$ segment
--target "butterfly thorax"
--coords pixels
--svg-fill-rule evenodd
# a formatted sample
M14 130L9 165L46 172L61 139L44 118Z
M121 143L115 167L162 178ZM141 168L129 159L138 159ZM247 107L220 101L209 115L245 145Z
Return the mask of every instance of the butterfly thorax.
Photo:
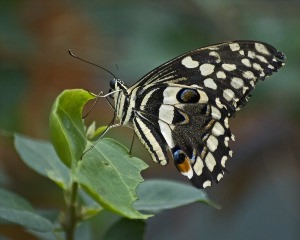
M135 102L131 100L132 96L128 91L128 89L126 85L121 81L117 79L115 82L114 88L111 90L115 91L114 97L116 116L118 120L119 120L121 125L131 125L132 120L133 106L129 103L133 103Z

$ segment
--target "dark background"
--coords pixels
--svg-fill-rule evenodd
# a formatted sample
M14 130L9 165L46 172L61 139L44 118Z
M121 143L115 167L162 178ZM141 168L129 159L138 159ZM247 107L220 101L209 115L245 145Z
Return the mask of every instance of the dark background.
M259 84L248 104L231 122L231 128L236 137L236 141L230 145L234 152L234 156L227 164L229 172L219 184L207 190L212 199L222 205L222 211L200 204L196 204L164 212L149 220L146 239L179 240L188 238L209 240L214 239L300 239L300 164L299 160L300 136L300 1L212 1L188 0L142 1L138 0L126 1L44 1L36 0L18 1L0 1L0 182L0 186L14 191L28 199L37 207L61 208L63 201L61 193L54 184L32 172L21 162L13 148L11 133L17 132L38 138L48 139L48 116L55 97L64 89L83 88L93 92L108 91L111 76L99 69L78 61L68 55L67 49L71 48L77 55L108 68L130 86L146 73L162 63L186 51L222 41L242 39L265 41L273 45L287 56L286 66L264 83ZM174 166L163 167L154 165L145 150L137 140L132 153L144 159L151 167L142 173L145 178L161 178L187 181L177 173ZM87 124L96 119L98 125L108 124L114 114L103 99L87 118ZM132 133L130 129L117 128L107 134L128 146ZM14 239L24 235L19 227L11 226L1 226L0 233L8 234Z

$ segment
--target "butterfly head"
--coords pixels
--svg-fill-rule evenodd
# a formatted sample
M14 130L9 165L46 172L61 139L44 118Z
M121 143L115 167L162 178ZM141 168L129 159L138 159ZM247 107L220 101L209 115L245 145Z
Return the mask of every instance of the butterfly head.
M124 82L117 78L112 78L114 79L110 80L110 92L125 91L127 90L127 86L124 83Z
M114 98L118 95L120 95L115 93L122 92L126 94L127 87L124 83L124 82L117 78L114 78L110 80L110 88L109 93L111 93L110 97Z

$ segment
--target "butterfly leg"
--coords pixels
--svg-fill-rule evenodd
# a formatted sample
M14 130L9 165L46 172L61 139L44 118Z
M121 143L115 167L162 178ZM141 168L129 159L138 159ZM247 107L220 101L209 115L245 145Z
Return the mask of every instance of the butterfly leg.
M133 146L135 138L135 133L133 130L133 135L130 147L129 151L129 155L133 154L132 153Z

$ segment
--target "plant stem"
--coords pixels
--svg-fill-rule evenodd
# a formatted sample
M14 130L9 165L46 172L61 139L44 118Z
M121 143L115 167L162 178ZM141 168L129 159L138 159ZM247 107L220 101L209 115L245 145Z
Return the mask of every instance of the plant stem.
M73 182L72 184L70 196L67 206L66 216L65 229L66 240L74 240L74 234L76 226L77 220L76 203L78 188L78 184L77 182Z

